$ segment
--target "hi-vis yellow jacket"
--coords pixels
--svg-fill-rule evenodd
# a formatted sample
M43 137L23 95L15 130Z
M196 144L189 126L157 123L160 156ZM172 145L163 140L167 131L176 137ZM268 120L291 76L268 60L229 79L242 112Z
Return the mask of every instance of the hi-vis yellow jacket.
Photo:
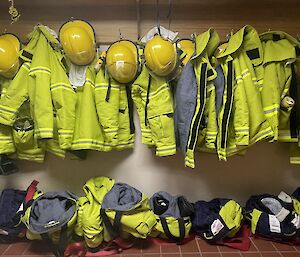
M216 72L210 61L210 58L213 54L219 43L219 37L216 31L209 29L209 30L197 36L196 41L195 55L190 59L193 66L197 84L197 95L193 96L197 98L196 104L190 125L188 139L186 148L185 165L188 167L195 168L194 157L194 150L204 148L214 149L218 130L217 128L215 104L215 90L213 81L216 77Z
M97 111L95 103L95 83L96 73L94 67L94 63L93 63L87 67L86 74L86 79L84 85L76 88L76 112L74 136L73 137L71 149L74 150L93 150L106 151L111 150L111 147L105 143L104 137L104 133L103 129L98 120Z
M131 148L134 144L134 136L135 130L133 120L133 104L131 96L131 90L130 85L124 85L119 83L109 76L103 64L101 68L97 73L95 85L95 100L99 121L103 129L105 143L106 145L116 149Z
M297 91L295 67L294 67L296 59L300 54L300 42L291 36L283 32L277 31L272 31L260 35L264 51L264 75L265 77L262 92L262 97L264 112L274 132L274 140L278 140L286 142L298 142L298 137L299 135L296 127L291 126L290 121L296 125L296 108L291 107L285 108L280 104L287 95L296 100L297 96L295 90Z
M15 152L15 147L13 142L12 131L11 127L10 127L6 125L0 124L0 154L7 154ZM0 85L1 95L0 99L3 98L11 82L11 80L5 78L0 76Z
M231 155L248 146L264 139L273 137L273 132L265 116L261 99L261 92L263 80L263 66L262 68L263 55L261 43L258 35L253 27L247 25L230 37L228 44L225 50L217 55L217 57L223 69L226 80L225 90L223 97L223 103L218 117L219 133L218 132L217 149L219 158L225 160L227 156Z
M17 119L22 118L27 118L31 119L33 116L33 101L35 94L35 89L32 83L30 83L30 75L29 77L30 69L30 63L23 63L18 72L12 81L5 94L1 97L0 104L0 123L12 126ZM37 140L34 134L34 130L32 129L24 131L24 130L17 131L9 127L13 132L13 140L17 150L17 157L20 159L31 160L40 162L43 161L44 157L45 150L38 146Z
M274 140L277 140L291 143L290 148L290 163L295 164L300 164L300 144L299 140L300 120L300 114L299 103L300 99L298 86L300 77L297 73L297 67L299 67L300 45L299 41L288 34L280 31L270 31L260 35L264 51L264 74L265 78L262 92L262 96L264 111L270 124L274 132ZM294 100L294 105L286 105L286 100L288 96Z
M76 95L69 81L66 71L66 63L64 58L59 49L59 42L48 29L49 28L39 24L29 36L30 40L29 44L22 50L21 58L31 62L30 77L30 81L35 89L33 108L35 127L35 133L38 138L43 139L50 139L54 138L59 141L59 147L62 149L68 149L71 145L73 136L75 120L75 111ZM58 133L58 138L54 137L56 133L56 129Z
M22 82L15 82L13 88L8 91L4 99L0 101L1 113L0 123L12 126L16 119L22 105L26 101L30 101L30 114L34 121L34 134L37 139L48 139L45 141L39 141L43 148L47 148L47 150L59 156L63 157L65 153L62 149L68 149L71 145L73 136L75 113L75 93L69 82L63 62L64 58L58 49L59 42L44 25L40 25L35 27L34 31L29 35L30 41L28 45L22 50L21 57L25 61L23 69L30 69L27 73L23 72L24 79L29 86L24 87Z
M141 73L133 83L132 86L132 98L135 104L139 116L142 135L142 143L147 145L156 147L156 155L161 156L166 156L176 154L176 149L174 125L173 111L173 101L170 86L166 80L166 79L157 77L149 73L148 69L144 66L142 69Z
M103 200L108 191L110 191L113 186L115 181L106 177L95 177L87 181L83 188L86 195L83 197L79 198L78 205L78 220L75 227L75 233L79 236L83 236L87 245L91 248L95 248L99 246L103 241L103 240L107 241L110 239L109 235L105 235L101 216L100 215L100 211Z

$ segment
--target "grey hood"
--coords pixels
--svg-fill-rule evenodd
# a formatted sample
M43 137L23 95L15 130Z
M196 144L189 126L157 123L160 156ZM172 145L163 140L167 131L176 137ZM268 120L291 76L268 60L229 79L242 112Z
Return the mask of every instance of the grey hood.
M133 209L136 205L142 201L142 194L140 191L133 187L127 184L123 183L116 183L112 188L105 196L103 200L102 207L100 208L105 209L112 209L118 211L125 211Z
M43 194L34 200L31 207L28 227L31 232L40 234L52 232L57 230L68 223L73 216L77 210L76 203L77 197L73 193L69 192L50 192Z

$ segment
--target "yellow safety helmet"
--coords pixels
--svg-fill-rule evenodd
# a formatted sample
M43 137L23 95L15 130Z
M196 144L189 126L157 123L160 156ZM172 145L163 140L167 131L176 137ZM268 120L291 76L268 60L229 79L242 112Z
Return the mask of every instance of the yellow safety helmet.
M20 42L18 38L15 35L7 33L7 34L0 35L0 75L9 79L13 78L17 72L19 68L19 60Z
M94 60L96 52L95 43L95 36L94 31L91 25L85 21L79 20L72 20L62 25L59 32L59 38L66 56L71 60L71 62L77 65L88 65Z
M174 70L176 66L177 62L177 56L176 45L174 45L170 42L164 39L160 36L156 36L149 40L146 44L144 51L145 61L146 65L152 72L158 76L167 76L171 74Z
M136 45L130 41L126 40L122 40L112 44L107 51L106 58L106 66L110 75L112 76L112 78L121 83L128 83L134 80L136 76L138 69L138 54Z
M195 47L194 42L190 39L182 39L177 42L177 46L182 52L181 56L180 54L180 59L183 64L186 65L186 64L190 59L194 53L195 49Z

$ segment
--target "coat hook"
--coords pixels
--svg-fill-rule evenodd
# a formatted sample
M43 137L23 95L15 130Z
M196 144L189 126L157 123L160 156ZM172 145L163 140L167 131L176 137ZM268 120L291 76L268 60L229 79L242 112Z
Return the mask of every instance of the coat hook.
M8 0L10 4L9 9L8 11L11 17L11 24L12 24L18 21L21 15L15 7L14 4L14 0Z
M119 30L119 41L123 39L122 33L120 27Z

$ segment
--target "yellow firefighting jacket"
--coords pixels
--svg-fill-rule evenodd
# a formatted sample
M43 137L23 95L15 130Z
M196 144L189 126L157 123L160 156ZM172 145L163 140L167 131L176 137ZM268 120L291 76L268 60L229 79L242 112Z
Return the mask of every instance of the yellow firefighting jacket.
M11 127L10 127L6 125L0 124L0 154L6 154L15 152L15 147L13 142L12 131ZM1 95L0 99L3 98L11 82L11 80L5 78L0 76L0 85Z
M136 107L139 116L142 135L142 143L149 145L149 146L154 145L156 148L156 155L161 156L166 156L176 154L175 131L174 133L173 102L170 86L166 80L166 79L157 77L149 73L148 69L144 66L142 69L141 73L134 82L132 86L132 97Z
M296 108L290 107L287 108L281 107L281 103L286 96L291 96L293 99L297 97L293 91L297 88L296 81L296 76L294 64L297 56L297 50L299 56L299 50L300 45L299 41L284 32L276 31L272 32L267 32L261 35L260 36L264 51L264 82L262 92L262 101L265 114L274 132L274 140L278 140L288 142L298 142L298 135L296 127L290 127L290 119L294 121L296 118L295 114Z
M75 121L75 112L76 94L71 86L67 75L65 60L59 49L59 42L44 25L38 25L29 36L30 40L29 44L22 50L21 58L27 61L31 61L31 68L30 72L31 82L35 90L35 95L33 108L35 125L35 133L39 139L52 139L59 140L59 147L62 149L68 149L71 145L73 136ZM53 137L58 131L58 138Z
M114 148L119 149L133 147L134 141L134 134L135 130L133 120L133 102L132 102L130 85L124 85L119 83L111 78L106 71L103 65L97 74L95 85L95 100L99 121L103 128L105 144Z
M13 133L13 140L17 150L17 157L21 159L32 160L40 162L44 160L44 149L38 146L37 138L34 135L34 128L27 130L15 130L10 127L14 125L15 120L23 119L25 118L29 120L33 118L33 108L35 92L35 89L32 83L30 83L30 63L23 63L18 72L12 81L9 87L6 92L3 96L0 101L0 123L5 124L11 128Z
M86 73L86 77L84 85L76 88L76 98L75 127L73 139L71 149L74 150L93 150L106 151L111 150L111 147L105 144L104 138L104 134L103 129L98 120L97 111L95 101L95 83L96 73L94 67L94 63L93 63L87 67Z
M273 132L264 114L260 91L263 79L263 75L262 60L263 56L262 47L257 33L253 27L247 25L240 30L235 34L231 36L226 49L217 56L223 69L226 80L223 102L218 118L219 130L217 145L218 154L220 159L226 160L226 156L231 155L246 147L259 141L273 136Z
M197 84L197 96L195 96L197 100L194 113L191 121L189 134L187 143L187 147L185 161L185 165L192 168L195 168L194 159L194 151L206 147L210 149L214 149L217 135L217 127L215 105L215 90L213 81L216 76L216 72L210 61L210 58L219 44L219 37L216 31L209 29L209 30L197 36L196 41L196 53L191 59L193 66Z

